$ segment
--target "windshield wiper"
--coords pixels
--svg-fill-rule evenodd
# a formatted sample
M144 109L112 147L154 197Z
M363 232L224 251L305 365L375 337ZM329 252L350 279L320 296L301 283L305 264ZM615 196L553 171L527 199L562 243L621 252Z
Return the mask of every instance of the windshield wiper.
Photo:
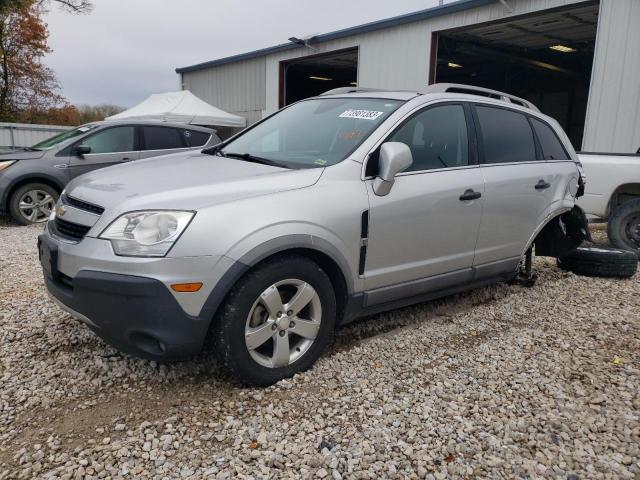
M204 154L215 155L220 155L221 150L224 145L224 143L220 143L211 147L206 148L200 151Z
M272 160L257 156L247 153L239 153L227 152L221 151L222 155L226 157L233 158L244 160L250 162L272 166L283 168L291 168L283 164Z

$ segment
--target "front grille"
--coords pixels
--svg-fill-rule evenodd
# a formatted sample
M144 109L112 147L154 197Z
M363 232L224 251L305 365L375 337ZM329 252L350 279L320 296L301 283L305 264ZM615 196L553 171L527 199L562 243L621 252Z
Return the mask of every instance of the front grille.
M62 197L62 203L72 206L78 209L90 212L95 214L100 215L104 212L104 208L69 196L65 194Z
M91 227L70 222L64 220L58 217L56 217L54 222L55 232L58 235L65 238L76 240L81 240L87 234Z

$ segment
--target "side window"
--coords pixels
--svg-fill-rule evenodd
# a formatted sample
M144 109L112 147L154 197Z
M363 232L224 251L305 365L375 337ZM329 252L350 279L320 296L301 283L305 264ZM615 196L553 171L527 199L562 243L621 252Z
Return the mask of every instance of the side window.
M531 118L531 122L533 126L541 146L545 160L568 160L569 156L565 150L561 142L554 131L546 124L536 119Z
M143 129L145 150L161 150L183 148L187 146L183 139L183 135L179 129L168 127L144 126Z
M205 145L211 136L209 133L193 130L183 130L183 134L185 138L186 143L188 147L199 147Z
M505 109L481 106L476 106L484 149L485 163L502 163L532 161L536 161L535 143L532 130L527 119L523 114Z
M413 165L406 171L417 171L464 166L469 165L468 135L464 109L461 105L443 105L426 109L416 114L403 125L386 140L405 143L411 150L413 157Z
M131 126L118 127L110 128L100 131L93 135L80 141L82 145L87 145L91 147L91 154L97 154L135 151L135 127Z

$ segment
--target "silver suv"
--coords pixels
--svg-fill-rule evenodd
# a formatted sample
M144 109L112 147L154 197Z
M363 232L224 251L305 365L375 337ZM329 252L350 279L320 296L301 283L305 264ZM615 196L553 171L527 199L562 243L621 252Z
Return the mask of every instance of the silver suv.
M287 107L214 148L112 167L82 176L68 185L38 242L46 286L53 300L121 351L158 360L187 357L210 345L228 370L245 384L267 385L311 366L330 341L335 328L358 317L514 278L526 253L535 245L537 255L558 256L584 239L585 217L574 205L583 185L576 155L561 127L526 101L497 92L467 86L440 84L421 92L338 89Z
M168 122L134 121L123 120L91 123L67 131L29 147L0 154L0 213L7 212L19 223L24 225L46 221L51 213L61 191L68 182L79 175L108 166L141 159L212 146L221 141L214 130L202 127Z

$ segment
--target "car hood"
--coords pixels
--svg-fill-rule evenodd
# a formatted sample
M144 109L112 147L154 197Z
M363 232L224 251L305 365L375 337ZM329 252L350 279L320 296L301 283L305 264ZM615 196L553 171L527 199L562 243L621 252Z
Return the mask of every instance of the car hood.
M29 160L38 159L44 156L45 152L46 151L13 150L15 151L0 151L0 161L17 160Z
M191 152L168 155L102 169L80 176L67 186L66 193L70 196L103 207L115 215L127 211L146 209L176 209L195 210L218 204L280 191L302 188L312 185L320 178L323 168L294 170L258 164L236 159Z

